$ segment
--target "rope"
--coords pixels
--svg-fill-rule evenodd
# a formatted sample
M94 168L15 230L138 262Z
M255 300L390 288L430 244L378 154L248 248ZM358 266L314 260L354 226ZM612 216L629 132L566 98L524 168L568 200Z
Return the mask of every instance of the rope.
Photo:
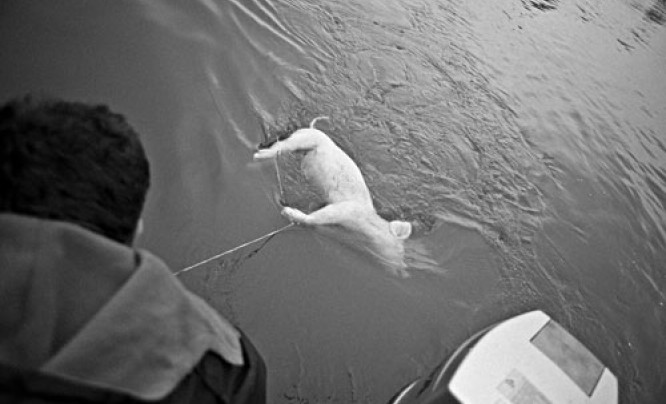
M274 236L281 232L286 230L294 225L294 223L291 223L276 230L270 232L262 236L242 244L238 246L226 251L211 257L192 265L182 269L174 273L175 276L179 276L181 274L189 271L204 264L208 263L247 246L260 241Z
M280 204L286 203L285 200L284 196L284 192L282 184L280 171L279 164L280 151L279 150L275 159L274 158L274 163L276 171L280 194Z
M193 269L227 255L250 245L265 239L269 239L283 231L295 225L295 223L291 223L276 230L270 232L262 236L242 244L229 250L223 252L187 267L175 272L173 276L178 276ZM275 160L275 164L281 199L282 203L284 200L284 195L278 161L280 154L279 151ZM210 87L208 87L209 93L216 107L217 111L221 118L223 118L218 102ZM311 123L311 129L319 119L328 119L328 117L323 116L314 119Z

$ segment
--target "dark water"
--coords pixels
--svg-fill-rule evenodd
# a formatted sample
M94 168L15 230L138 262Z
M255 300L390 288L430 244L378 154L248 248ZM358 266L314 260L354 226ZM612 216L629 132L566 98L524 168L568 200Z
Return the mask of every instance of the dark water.
M236 0L75 2L15 1L0 2L0 97L4 99L28 91L106 103L125 114L142 133L151 159L154 182L146 211L147 232L139 243L163 257L174 268L183 267L284 225L275 201L278 188L274 167L251 163L252 148L268 134L325 114L331 118L324 128L359 163L379 207L389 215L420 221L424 229L413 245L436 263L429 271L417 270L406 280L394 278L365 254L307 229L295 229L188 274L182 279L251 336L268 362L271 403L385 402L399 387L429 370L474 331L513 314L536 308L546 311L586 344L619 377L622 403L666 403L666 34L664 1L641 0L511 0L454 2L425 0L323 1ZM281 161L285 197L293 204L307 205L313 196L302 188L293 161Z

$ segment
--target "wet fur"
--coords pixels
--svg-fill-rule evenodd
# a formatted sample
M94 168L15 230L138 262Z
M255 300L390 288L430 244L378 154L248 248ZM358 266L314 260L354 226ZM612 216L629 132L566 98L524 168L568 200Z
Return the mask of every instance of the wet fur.
M309 214L290 207L283 207L282 214L294 223L313 226L338 225L361 236L369 242L371 252L395 270L397 274L405 275L404 252L404 241L411 233L411 224L403 221L388 221L380 217L374 208L371 195L360 170L353 160L342 150L323 132L314 128L315 119L308 128L300 129L284 139L279 139L258 150L254 155L255 161L275 158L281 153L304 153L301 168L308 181L318 188L328 204L324 207Z

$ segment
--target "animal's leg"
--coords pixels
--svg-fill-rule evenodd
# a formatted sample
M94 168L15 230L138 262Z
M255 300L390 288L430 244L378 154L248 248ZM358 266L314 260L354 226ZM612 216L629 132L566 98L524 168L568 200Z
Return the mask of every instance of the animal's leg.
M290 137L285 139L278 141L274 143L269 147L265 148L261 148L256 151L253 156L254 160L263 160L267 159L276 158L280 153L285 152L297 151L299 140L294 138Z
M307 224L309 216L303 212L297 209L289 207L284 207L281 212L282 215L294 223L301 224Z
M280 151L280 146L278 141L274 145L269 148L266 148L260 149L254 153L253 158L255 160L263 160L268 159L275 158L281 150Z
M318 146L323 141L331 142L328 136L317 130L313 129L303 129L298 130L288 137L276 142L269 147L259 149L254 155L255 160L274 158L280 153L295 152L299 151L304 152L308 152Z
M335 203L326 206L308 215L297 209L286 207L281 211L283 215L292 221L300 224L311 225L324 225L337 224L343 221L347 217L349 209L345 203Z

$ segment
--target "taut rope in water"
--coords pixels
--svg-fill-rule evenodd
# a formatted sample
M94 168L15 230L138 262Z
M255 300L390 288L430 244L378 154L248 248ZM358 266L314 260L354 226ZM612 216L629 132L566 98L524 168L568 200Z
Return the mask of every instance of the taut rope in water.
M295 225L293 222L257 238L244 243L238 246L203 260L173 273L177 276L210 262L232 253L238 250L260 241L269 239ZM279 150L276 159L274 160L275 164L281 200L280 203L284 203L284 195L278 160L280 156ZM223 118L216 98L212 91L208 88L210 94L216 107L218 114ZM328 120L329 116L321 116L311 120L310 127L312 130L317 121L323 119Z
M215 260L229 254L234 252L247 246L265 239L268 239L291 227L295 225L293 222L276 230L270 232L262 236L242 244L238 246L226 251L211 257L192 265L182 269L174 273L175 276L179 276L181 274L189 271L195 268Z
M280 204L282 204L286 203L284 196L283 186L282 186L280 170L278 161L280 157L280 151L278 151L277 155L274 161L276 172L279 187L280 197Z
M203 260L173 273L177 276L210 262L248 246L263 240L267 240L295 225L295 223L291 223L257 238L244 243L238 246ZM282 184L280 174L277 158L275 160L276 164L277 176L281 197L282 198L284 197ZM216 107L217 111L221 118L223 117L215 96L210 88L208 88L210 94ZM312 126L316 122L317 118L312 122Z

